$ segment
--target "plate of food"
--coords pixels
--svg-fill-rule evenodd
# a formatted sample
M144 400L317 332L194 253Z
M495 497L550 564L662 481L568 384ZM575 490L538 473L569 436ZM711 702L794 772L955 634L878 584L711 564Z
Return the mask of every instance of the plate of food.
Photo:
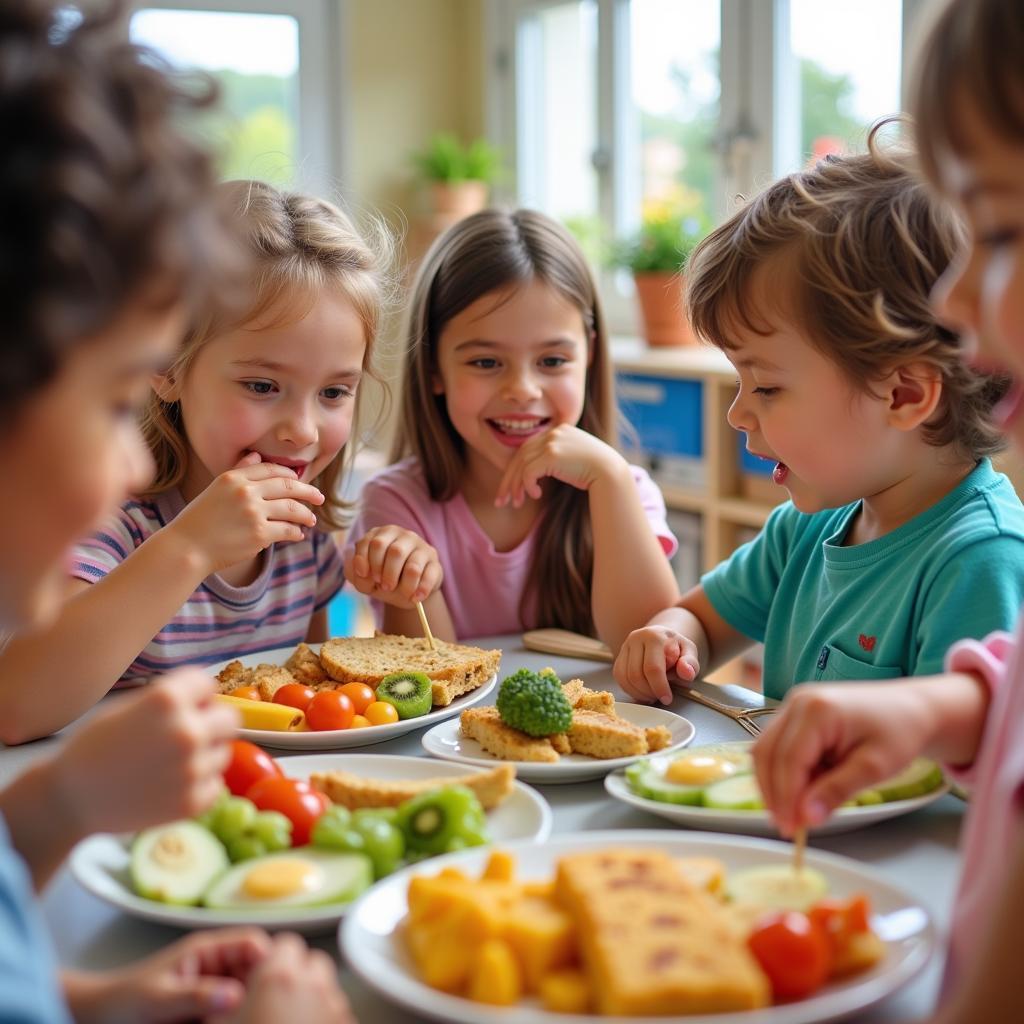
M413 757L367 754L311 755L274 760L257 750L269 764L261 767L270 784L261 784L259 763L234 761L225 778L237 789L232 771L248 774L247 790L253 799L226 794L218 805L202 817L149 829L135 836L95 835L76 845L69 862L73 876L88 892L132 916L189 929L246 924L318 934L332 929L358 894L408 861L475 844L515 840L544 841L551 832L551 810L541 795L516 780L514 768L504 765L485 771ZM309 819L303 802L314 805ZM308 789L324 796L311 800ZM299 785L282 794L290 781ZM298 837L304 845L290 845Z
M754 775L749 742L742 741L689 748L681 753L657 755L606 776L605 787L614 798L689 828L764 836L775 836L778 832L766 810ZM895 776L864 791L811 832L821 835L850 831L917 810L937 800L949 790L937 763L920 757Z
M217 676L219 692L239 709L242 719L241 736L263 746L291 750L336 750L376 744L451 717L484 698L495 685L502 652L435 640L431 649L425 639L380 634L374 637L336 638L321 644L263 651L209 669Z
M519 779L547 784L576 782L599 778L608 772L659 751L672 751L687 745L696 733L689 720L664 709L629 703L618 703L610 692L590 690L579 678L562 683L549 668L537 673L522 668L502 681L496 705L473 707L429 730L421 740L426 751L437 758L487 767L498 762L515 762Z
M385 998L427 1018L466 1024L625 1024L647 1016L681 1018L707 1024L813 1024L865 1010L906 984L926 963L936 944L935 925L915 898L851 859L809 849L798 872L790 844L746 837L629 830L558 836L539 846L516 844L487 851L466 851L403 870L379 883L352 907L338 933L343 956L361 978Z

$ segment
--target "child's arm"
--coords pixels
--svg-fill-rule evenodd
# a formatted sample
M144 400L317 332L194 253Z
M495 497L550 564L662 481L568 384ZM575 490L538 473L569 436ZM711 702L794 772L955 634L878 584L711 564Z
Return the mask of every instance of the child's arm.
M230 743L238 729L237 712L214 700L214 682L203 673L191 669L169 674L141 692L120 697L113 705L73 732L54 757L30 768L0 793L0 806L14 845L28 865L37 889L42 887L74 844L91 833L134 831L160 823L197 814L213 803L223 786L221 775L230 758Z
M791 835L799 825L818 825L837 807L859 791L895 773L914 757L922 753L948 764L967 765L975 759L989 705L989 690L974 674L952 673L893 682L798 685L791 692L754 747L755 769L765 801L783 835Z
M619 685L637 701L671 703L672 696L669 671L685 680L693 680L702 670L706 675L746 649L752 640L728 624L714 608L701 585L690 589L674 606L657 613L646 626L633 631L622 645L613 667L613 674Z
M280 466L246 462L219 477L165 527L150 537L104 578L93 584L73 580L69 585L70 596L52 626L15 637L0 655L0 696L6 713L0 717L0 742L19 743L51 733L73 721L105 695L146 645L174 616L207 575L250 558L277 541L301 540L302 528L315 524L315 517L302 501L321 505L323 497L318 490L297 480L293 471Z
M594 567L591 585L593 618L599 637L616 651L632 628L679 598L674 576L657 537L653 533L628 463L619 453L589 432L563 424L527 442L516 453L499 484L495 504L521 506L528 497L538 501L542 496L542 480L549 476L587 492L594 543Z

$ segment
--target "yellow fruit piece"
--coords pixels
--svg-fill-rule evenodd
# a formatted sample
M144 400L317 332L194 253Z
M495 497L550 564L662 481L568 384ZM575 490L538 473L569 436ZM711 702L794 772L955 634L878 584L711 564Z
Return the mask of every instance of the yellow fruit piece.
M218 694L217 699L234 707L240 713L242 727L250 729L282 731L294 731L305 728L305 716L302 711L285 705L262 701L255 701L224 694Z
M515 858L506 851L494 850L490 855L483 872L481 879L508 882L513 881L515 876Z
M350 724L349 728L354 729L371 727L371 723L365 716L356 714L353 718Z
M414 925L410 924L406 930L406 941L422 980L431 987L454 994L461 992L470 973L471 961L467 953L467 937L461 933L458 922L446 920L435 920Z
M538 992L542 977L552 971L572 964L576 957L576 944L574 928L568 914L549 900L536 897L523 897L517 904L505 912L502 934L516 955L523 971L525 988L530 992Z
M502 1006L514 1005L522 996L522 982L519 965L508 944L498 939L490 939L481 946L471 974L467 994L470 999L478 1002Z
M456 881L469 882L469 878L463 870L453 866L447 866L440 871L438 877Z
M548 973L541 980L539 990L543 1008L552 1012L583 1014L588 1012L591 1004L591 992L586 977L581 971L568 969Z
M853 933L836 953L832 965L830 975L834 978L843 977L862 972L877 963L885 954L885 943L872 931Z

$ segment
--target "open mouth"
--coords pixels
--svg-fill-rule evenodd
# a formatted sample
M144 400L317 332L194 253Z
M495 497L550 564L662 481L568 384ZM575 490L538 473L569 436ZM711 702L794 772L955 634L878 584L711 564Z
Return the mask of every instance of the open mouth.
M511 418L501 417L487 419L486 422L501 442L513 446L521 444L530 438L544 431L551 423L550 417L517 417Z

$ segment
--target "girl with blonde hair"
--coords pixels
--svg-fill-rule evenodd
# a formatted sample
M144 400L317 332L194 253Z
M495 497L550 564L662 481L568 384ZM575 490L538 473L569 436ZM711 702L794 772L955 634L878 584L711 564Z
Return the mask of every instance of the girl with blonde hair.
M67 724L118 682L135 683L183 664L211 664L257 651L326 639L326 605L345 582L336 531L344 526L349 507L339 497L339 482L351 454L349 441L361 379L373 373L371 359L387 285L386 262L359 235L342 212L324 200L281 192L259 181L234 181L219 188L250 261L247 295L209 304L200 312L172 364L155 378L142 426L156 470L152 484L121 507L116 517L75 549L66 604L52 629L14 639L0 660L9 710L2 738L9 743L29 739ZM407 546L417 560L389 597L400 601L438 585L440 573L431 551L414 537ZM40 703L32 681L44 682L52 699ZM72 654L75 672L66 672Z
M613 647L677 590L667 558L677 545L666 525L663 497L643 469L629 465L616 449L618 422L605 324L592 275L574 239L562 226L538 212L488 210L467 218L445 233L427 254L414 286L409 319L401 419L392 455L398 462L365 486L353 541L346 548L347 577L374 600L388 597L395 578L387 563L394 549L399 563L407 556L394 534L399 526L422 537L437 550L446 583L426 603L433 629L446 639L513 632L538 626L561 627L599 636ZM385 631L408 632L417 628L415 614L393 603L376 608Z

